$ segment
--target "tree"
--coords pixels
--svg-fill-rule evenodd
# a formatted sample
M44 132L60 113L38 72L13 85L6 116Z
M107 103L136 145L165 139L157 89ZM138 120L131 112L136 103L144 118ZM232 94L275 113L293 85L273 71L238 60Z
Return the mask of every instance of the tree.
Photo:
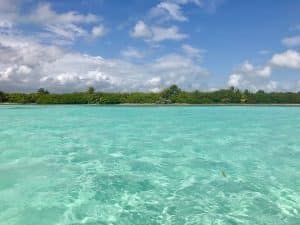
M230 86L229 89L230 91L234 92L235 91L235 87L234 86Z
M161 94L162 98L164 98L170 100L171 100L172 97L176 97L178 94L182 92L182 91L177 85L173 85L168 88L162 91Z
M265 94L264 90L259 90L255 93L258 94Z
M39 88L37 91L37 93L41 95L45 95L49 94L49 91L43 88Z
M250 91L247 89L245 89L244 92L245 95L250 95Z
M109 104L132 103L136 103L140 104L149 103L165 104L178 103L201 104L224 103L234 103L238 104L249 103L247 104L262 103L266 104L273 103L300 103L300 93L284 92L265 92L261 90L254 93L246 90L241 91L236 88L218 90L210 92L198 92L200 91L187 92L182 90L175 85L173 85L159 93L143 93L139 92L131 93L106 93L100 92L96 93L92 87L88 91L80 92L57 94L51 94L45 89L41 88L35 93L31 93L27 94L23 93L8 93L0 92L0 102L20 103L57 104Z
M247 95L243 94L242 95L242 96L240 100L240 103L243 104L247 103L248 102Z
M6 102L7 100L6 94L5 93L0 91L0 102Z
M89 88L88 86L88 92L87 90L88 94L94 94L95 92L95 91L94 87L90 86Z

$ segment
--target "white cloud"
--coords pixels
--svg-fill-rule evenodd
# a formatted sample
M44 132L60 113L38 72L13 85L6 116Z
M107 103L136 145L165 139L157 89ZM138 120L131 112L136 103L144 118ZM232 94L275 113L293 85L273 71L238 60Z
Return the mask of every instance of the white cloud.
M17 8L19 4L20 0L0 0L0 11L13 11L17 10Z
M98 21L99 19L96 15L92 14L83 15L75 11L71 11L63 13L58 13L54 11L49 3L45 3L38 5L38 7L28 16L27 20L35 23L46 24L73 24L90 23L94 23Z
M18 68L17 73L21 74L25 74L25 75L29 74L32 70L31 68L26 65L20 65Z
M186 44L184 44L181 46L184 51L188 54L193 55L199 55L201 51L200 49L195 48L190 45Z
M300 35L297 36L284 38L282 41L283 44L288 47L292 47L299 46L300 44Z
M275 54L270 61L271 64L275 66L291 68L298 69L300 69L300 53L296 51L292 50L287 50L286 52Z
M160 77L152 77L152 78L148 80L148 83L151 85L155 86L160 85L161 79Z
M2 22L0 19L0 29L11 29L13 27L13 23L10 21L6 20L2 20Z
M147 41L159 42L167 40L175 40L177 41L182 40L188 38L187 34L180 33L178 27L174 26L167 27L155 26L150 26L146 25L143 21L138 21L133 30L131 33L132 37L139 38L143 38Z
M83 29L80 27L73 24L67 24L63 25L47 25L45 28L46 31L48 31L56 36L56 37L51 36L53 37L51 38L61 38L70 40L74 41L77 37L81 37L87 35L87 32Z
M0 90L7 91L34 91L41 87L46 88L53 92L66 92L86 90L88 86L93 85L97 90L106 91L157 91L174 83L179 85L185 89L192 89L201 88L208 72L200 66L198 61L187 54L171 54L165 55L159 58L142 63L136 64L126 60L114 59L107 59L97 56L96 57L75 52L71 52L60 47L42 44L31 38L17 35L8 35L0 34Z
M103 26L101 25L95 26L90 33L84 26L85 24L93 25L99 22L102 19L94 14L82 14L78 12L74 11L68 11L59 13L54 10L50 3L41 3L31 10L25 13L21 13L20 9L22 5L22 0L0 0L0 32L7 32L8 29L12 29L14 25L30 24L34 24L38 26L42 31L38 32L36 35L43 38L45 42L49 43L62 44L72 44L77 38L82 37L86 37L90 35L94 37L96 36L98 37L104 34Z
M62 44L70 44L78 38L83 37L90 35L94 36L95 32L99 35L99 29L101 25L93 27L97 30L93 30L90 34L83 25L86 24L92 24L99 23L100 19L99 17L93 14L82 14L75 11L70 11L59 13L55 11L49 3L40 3L37 7L25 14L19 12L17 7L10 7L11 12L9 13L6 12L4 13L1 12L1 7L7 8L7 5L0 5L0 27L12 28L13 24L36 24L39 28L43 30L36 34L43 38L45 42L51 43ZM18 0L14 0L12 1L18 2Z
M183 14L185 5L189 4L193 4L198 7L206 9L209 11L214 11L216 7L220 3L224 0L160 0L158 4L151 8L146 18L150 25L145 24L144 21L140 20L137 22L132 32L131 31L131 36L137 38L143 38L147 41L158 42L166 40L182 40L188 38L188 34L180 33L178 27L173 25L171 26L161 25L166 23L164 22L175 21L184 22L190 20Z
M150 10L150 17L153 18L158 18L162 21L166 21L171 20L179 21L181 22L188 21L187 17L183 15L183 7L187 4L193 4L200 8L202 8L208 11L213 12L215 11L217 6L223 2L223 0L162 0L154 7Z
M19 6L20 4L20 0L9 0L11 1L5 0L0 0L0 29L7 28L11 28L13 24L14 24L18 17Z
M197 64L194 64L194 60L186 55L174 54L168 54L157 59L154 64L154 68L161 70L170 70L177 74L180 70L181 72L179 73L186 74L191 74L200 72L204 74L206 73L202 68L197 66Z
M79 37L83 37L88 35L89 33L82 27L78 24L85 24L94 23L99 21L99 19L96 15L92 14L83 15L78 13L74 11L71 11L63 13L58 13L53 10L50 4L45 3L39 5L28 17L27 21L29 22L41 24L45 30L53 34L54 35L49 35L49 39L56 43L62 43L62 44L66 43L70 44ZM94 37L98 36L103 35L104 31L102 26L97 26L92 29L91 35Z
M233 73L229 76L228 85L229 86L233 86L242 89L248 89L254 91L261 89L265 90L270 91L274 90L277 86L277 83L269 79L270 76L272 72L272 68L268 65L261 67L258 68L253 65L247 61L246 61Z
M247 61L245 62L241 65L239 70L243 72L250 73L248 72L253 72L254 68L254 66L250 63Z
M206 51L207 50L201 49L199 49L187 44L183 44L181 47L182 51L186 54L190 56L189 57L195 58L199 60L201 60L203 56Z
M240 85L240 83L242 79L242 76L243 75L234 73L230 75L229 78L228 82L228 86L239 87Z
M203 2L203 0L170 0L179 4L182 4L193 3L199 6L202 6Z
M102 25L97 25L99 26L94 26L92 30L92 36L96 38L99 37L101 37L105 35L105 27Z
M266 66L262 68L257 70L256 72L258 76L267 77L269 77L271 75L272 71L271 67L270 66Z
M40 87L45 87L51 91L62 92L85 90L87 86L94 85L98 90L109 91L157 91L175 83L186 89L195 89L201 87L204 77L209 73L200 66L200 62L191 53L191 47L182 54L172 54L164 55L159 58L136 64L128 59L133 58L142 58L143 54L133 47L129 47L121 52L123 59L106 59L69 51L58 45L71 43L79 37L84 37L88 35L101 37L105 32L105 28L99 24L99 18L91 14L84 15L73 11L58 13L48 4L41 4L29 14L17 14L16 20L1 20L1 29L9 29L9 32L0 32L0 89L7 91L34 91ZM148 26L143 21L139 21L132 32L132 36L154 42L158 42L166 40L181 40L187 38L186 34L181 34L176 26ZM34 37L27 37L19 31L14 32L14 23L22 23L34 23L44 30ZM83 24L93 28L89 32Z
M204 9L210 12L214 12L218 6L222 4L225 1L223 0L168 0L170 1L181 5L190 4L194 4L199 7Z
M150 14L151 17L163 17L164 20L174 20L183 22L189 20L183 15L182 10L180 5L176 3L167 1L168 2L164 1L165 2L160 2L157 6L151 9Z
M188 34L180 33L178 27L174 25L163 26L164 22L172 20L181 22L188 21L188 19L183 13L183 9L186 4L193 4L199 7L208 9L209 11L213 11L218 4L224 0L161 0L158 4L151 8L147 18L149 19L148 24L151 23L148 26L144 21L140 20L136 23L132 31L130 32L132 37L139 38L143 38L148 41L160 42L166 40L182 40L188 38Z
M234 73L229 76L228 85L228 86L232 86L243 90L247 89L253 91L263 90L268 91L275 91L278 87L278 82L276 81L271 80L267 79L252 79L249 77L247 77L243 74L236 74Z
M142 21L138 21L135 26L132 33L131 34L133 37L138 38L149 38L153 35L152 34L149 27Z
M273 55L271 59L264 66L260 67L256 67L247 61L243 64L229 76L228 81L228 85L236 87L242 89L249 89L253 91L262 90L270 91L281 90L289 91L292 90L296 90L300 87L296 85L295 86L295 82L280 82L276 81L271 78L272 72L278 67L288 70L293 69L300 69L300 53L296 51L291 50L287 50L287 51Z
M152 40L156 42L167 40L182 40L188 38L188 35L179 32L178 27L174 26L168 27L163 27L155 26L151 28L153 29L152 30L153 34Z
M289 47L300 46L300 35L297 36L289 37L283 39L282 42L284 45Z
M124 57L129 58L135 58L139 59L144 57L144 55L137 49L133 47L130 47L126 48L127 49L121 51L121 55Z
M258 77L268 77L270 76L272 71L270 66L269 65L265 65L267 66L257 68L252 65L252 64L247 61L246 62L242 64L238 70L239 71L244 74L249 75L247 76Z

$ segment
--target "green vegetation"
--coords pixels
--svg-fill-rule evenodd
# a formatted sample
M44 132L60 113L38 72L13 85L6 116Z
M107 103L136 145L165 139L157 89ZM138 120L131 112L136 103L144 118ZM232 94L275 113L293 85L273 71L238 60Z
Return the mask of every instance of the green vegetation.
M86 92L80 92L60 94L51 94L45 89L41 88L35 93L23 94L25 93L5 93L0 91L0 103L17 103L58 104L133 104L185 104L183 103L190 104L300 104L300 92L296 93L288 92L285 93L281 92L277 92L267 93L263 91L260 91L253 93L247 90L243 91L235 88L224 89L210 92L202 92L198 91L188 92L182 90L174 84L172 86L158 93L143 93L139 92L127 93L112 93L96 92L93 87L89 87Z
M94 94L95 93L95 89L93 87L89 87L88 90L88 94Z
M41 95L45 95L49 94L49 91L45 90L47 89L41 88L39 90L38 88L37 94Z
M4 92L1 92L0 90L0 102L6 102L7 101L7 97Z

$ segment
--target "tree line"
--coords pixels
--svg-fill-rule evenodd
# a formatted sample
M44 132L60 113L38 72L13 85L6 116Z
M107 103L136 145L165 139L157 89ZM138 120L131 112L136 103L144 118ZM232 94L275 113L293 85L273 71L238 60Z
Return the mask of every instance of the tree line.
M41 88L35 93L5 93L0 91L0 103L43 104L300 104L300 92L297 93L293 92L274 92L268 93L261 90L256 92L251 92L247 90L242 91L233 87L209 92L194 91L190 92L181 90L178 86L173 85L166 89L165 89L158 93L145 93L141 92L123 93L114 93L96 92L93 87L89 87L86 92L79 92L59 94L51 93L45 89Z

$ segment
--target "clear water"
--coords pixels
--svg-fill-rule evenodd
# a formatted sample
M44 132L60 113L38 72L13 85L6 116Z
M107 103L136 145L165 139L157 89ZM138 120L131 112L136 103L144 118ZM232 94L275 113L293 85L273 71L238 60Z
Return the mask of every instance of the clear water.
M0 105L0 225L72 225L87 224L91 225L112 224L116 225L195 224L213 225L234 224L277 225L281 224L300 225L300 107L107 107L85 106L24 106Z

